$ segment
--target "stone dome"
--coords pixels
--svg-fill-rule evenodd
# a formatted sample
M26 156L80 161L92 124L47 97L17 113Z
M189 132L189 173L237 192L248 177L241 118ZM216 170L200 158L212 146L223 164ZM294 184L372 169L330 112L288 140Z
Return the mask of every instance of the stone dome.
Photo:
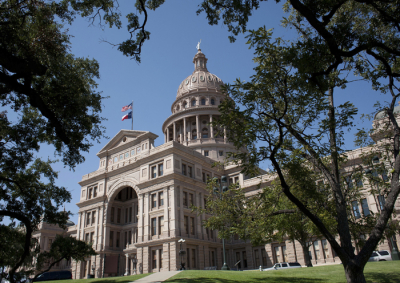
M379 112L375 115L374 120L379 120L387 117L386 111L381 111ZM400 112L400 105L394 107L393 112L395 114L399 114Z
M195 68L194 72L183 81L180 85L177 92L177 99L187 94L195 92L201 91L214 92L212 91L218 92L220 91L220 87L224 84L222 80L215 75L208 72L206 65L208 60L203 53L199 49L194 58L193 61Z

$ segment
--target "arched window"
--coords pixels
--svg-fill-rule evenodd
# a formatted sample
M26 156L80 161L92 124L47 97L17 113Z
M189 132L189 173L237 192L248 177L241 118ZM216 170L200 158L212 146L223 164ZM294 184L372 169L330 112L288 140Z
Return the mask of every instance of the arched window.
M196 106L196 101L194 98L191 102L191 106Z
M201 105L205 105L206 103L206 102L205 98L202 98L201 101Z
M180 108L178 104L176 107L176 111L179 111Z
M187 102L185 100L183 103L183 108L187 108Z
M211 105L215 105L215 99L213 97L211 100Z
M203 128L202 131L202 138L208 138L208 129L207 128Z
M193 130L192 131L192 139L197 139L197 130L195 129Z

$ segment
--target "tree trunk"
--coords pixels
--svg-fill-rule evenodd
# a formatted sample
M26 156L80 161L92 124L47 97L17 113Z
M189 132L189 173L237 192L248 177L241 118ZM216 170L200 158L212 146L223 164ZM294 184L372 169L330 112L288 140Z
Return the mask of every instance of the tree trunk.
M313 267L309 254L309 246L307 245L303 245L302 243L301 247L302 246L304 257L305 263L307 267Z
M366 283L366 281L363 273L364 265L363 267L359 267L353 264L351 264L344 266L344 267L346 278L348 283Z

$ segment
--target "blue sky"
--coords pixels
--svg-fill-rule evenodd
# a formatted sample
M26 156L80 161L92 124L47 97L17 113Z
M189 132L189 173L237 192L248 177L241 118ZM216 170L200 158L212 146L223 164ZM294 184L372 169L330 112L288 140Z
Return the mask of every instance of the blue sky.
M230 43L228 39L229 34L226 25L209 26L204 14L196 15L197 6L201 1L169 0L155 11L150 11L146 29L151 32L150 40L143 45L142 60L140 64L124 56L116 49L101 40L118 43L129 36L124 25L121 29L93 26L85 19L79 18L68 28L70 34L74 36L71 40L71 52L78 57L94 58L99 61L101 77L98 81L98 90L102 91L103 96L110 96L104 100L102 116L109 119L102 124L106 127L106 136L111 138L122 129L130 129L131 120L120 121L122 116L121 107L134 100L133 121L135 130L150 131L158 135L156 147L164 142L161 126L165 119L171 115L170 107L175 99L178 87L183 80L193 72L193 58L195 54L197 42L202 39L201 49L208 59L208 70L219 77L226 83L231 83L238 77L248 81L253 72L253 50L249 50L243 35L239 36L235 43ZM55 165L55 170L59 171L59 178L57 184L67 187L72 194L72 201L65 208L76 214L70 219L76 223L80 190L79 182L84 174L97 170L100 161L96 154L109 140L104 138L100 144L94 144L89 153L85 153L86 162L78 166L72 171L60 164ZM267 28L274 28L274 35L290 39L295 35L292 30L280 28L280 21L284 14L280 4L271 1L262 5L250 20L248 28L255 29L263 25ZM370 112L375 101L383 98L374 94L369 85L356 83L339 93L338 101L351 99L358 103L361 112ZM122 0L120 9L123 15L135 10L134 1ZM46 147L39 153L44 157L54 158L52 148ZM349 140L348 148L353 149L353 142Z

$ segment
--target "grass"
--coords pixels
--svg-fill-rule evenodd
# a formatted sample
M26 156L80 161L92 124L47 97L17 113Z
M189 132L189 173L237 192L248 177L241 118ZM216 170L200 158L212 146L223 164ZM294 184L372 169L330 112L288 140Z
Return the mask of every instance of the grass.
M43 281L43 283L125 283L134 281L149 275L152 273L148 273L146 274L140 274L128 276L111 277L103 278L84 279L70 280L65 280L47 281Z
M343 267L342 265L329 265L310 268L304 268L283 270L259 272L253 271L206 271L194 270L184 271L164 282L175 283L237 283L241 282L256 283L266 282L267 283L289 283L293 282L300 283L333 283L346 282ZM367 282L390 283L400 282L400 261L390 261L386 262L373 262L367 263L364 272Z

